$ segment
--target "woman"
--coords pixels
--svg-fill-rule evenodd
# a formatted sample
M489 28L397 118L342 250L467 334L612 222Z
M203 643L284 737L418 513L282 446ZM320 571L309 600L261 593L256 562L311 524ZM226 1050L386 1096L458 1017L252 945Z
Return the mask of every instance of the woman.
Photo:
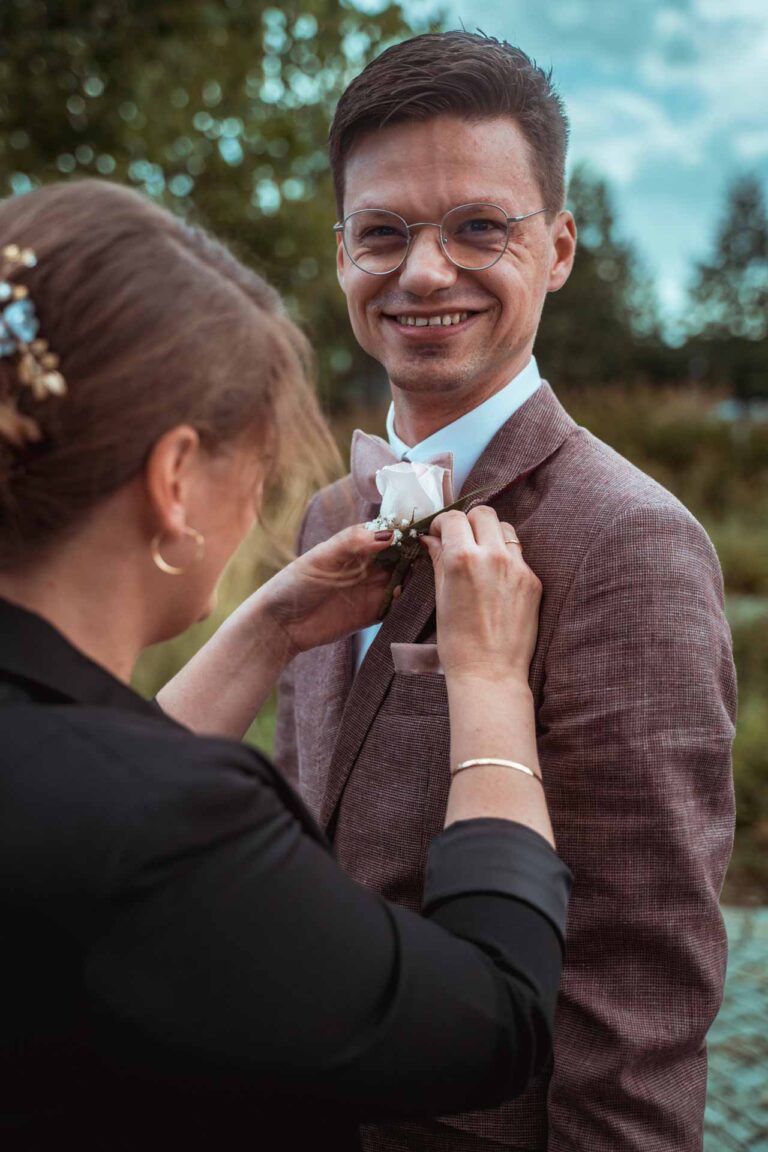
M520 1090L549 1055L569 875L555 854L537 763L527 670L535 635L539 588L514 543L514 532L488 509L442 516L427 544L437 579L439 644L449 692L455 766L445 831L432 845L423 919L387 904L345 879L301 801L262 757L234 741L194 735L127 687L141 649L179 632L211 610L221 569L259 512L265 482L293 471L298 454L316 458L328 439L305 376L303 343L270 290L215 243L131 192L97 181L50 187L0 205L0 763L0 841L6 972L2 1011L2 1143L8 1149L48 1148L66 1138L83 1149L228 1148L246 1139L268 1148L356 1147L360 1120L431 1115L486 1106ZM302 557L254 594L161 698L167 709L203 711L199 685L215 676L238 685L217 725L227 729L254 711L294 652L373 622L385 579L371 561L388 542L357 526Z

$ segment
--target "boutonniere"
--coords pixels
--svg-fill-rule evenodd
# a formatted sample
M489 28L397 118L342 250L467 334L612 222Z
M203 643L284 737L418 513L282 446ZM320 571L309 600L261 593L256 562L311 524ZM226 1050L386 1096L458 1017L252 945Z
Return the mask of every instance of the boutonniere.
M392 570L391 575L379 613L379 619L383 618L391 606L395 589L400 585L412 564L426 557L418 538L428 532L435 517L445 511L456 509L463 511L470 501L480 494L480 490L469 493L457 501L449 502L452 494L449 470L438 465L415 462L403 462L383 467L376 472L376 486L382 498L379 515L365 526L372 531L389 530L393 532L393 543L377 556L375 562Z

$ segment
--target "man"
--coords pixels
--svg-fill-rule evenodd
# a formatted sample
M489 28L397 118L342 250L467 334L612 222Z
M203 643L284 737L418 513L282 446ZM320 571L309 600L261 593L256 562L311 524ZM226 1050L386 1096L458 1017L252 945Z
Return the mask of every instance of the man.
M455 493L476 491L518 530L526 559L544 584L540 634L530 680L537 710L539 753L559 851L576 876L551 1073L526 1095L493 1112L366 1131L367 1149L691 1152L701 1148L706 1079L705 1035L721 1001L727 944L717 902L731 846L734 810L730 766L736 691L717 560L703 530L671 495L572 422L540 375L531 353L545 296L564 285L575 257L575 226L563 204L566 118L547 76L519 50L482 36L458 32L416 38L385 51L350 85L340 101L331 131L331 160L339 207L338 272L356 339L387 370L393 395L387 433L395 456L424 461L451 451ZM406 905L418 909L427 844L442 824L449 772L447 699L441 675L395 673L390 645L434 640L434 588L429 564L417 566L379 631L299 656L282 686L276 755L332 837L339 861L356 879ZM347 478L318 495L306 513L299 540L302 551L346 524L375 516L364 478Z

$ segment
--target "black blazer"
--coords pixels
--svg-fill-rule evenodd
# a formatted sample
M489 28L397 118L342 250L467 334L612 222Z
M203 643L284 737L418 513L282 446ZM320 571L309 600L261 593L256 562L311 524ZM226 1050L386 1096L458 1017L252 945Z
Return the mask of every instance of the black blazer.
M337 1152L358 1147L359 1120L427 1116L490 1106L520 1090L549 1057L570 874L542 838L524 827L495 819L457 823L432 843L423 918L388 904L343 876L306 808L276 770L257 753L235 742L192 735L75 649L43 619L0 600L0 891L4 974L0 1006L0 1144L4 1150L51 1149L67 1139L81 1150L225 1149L247 1141L268 1149L309 1149L324 1141Z

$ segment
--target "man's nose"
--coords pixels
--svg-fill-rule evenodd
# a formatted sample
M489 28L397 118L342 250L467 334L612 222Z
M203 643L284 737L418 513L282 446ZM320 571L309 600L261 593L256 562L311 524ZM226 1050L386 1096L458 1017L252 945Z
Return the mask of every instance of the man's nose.
M425 225L413 230L407 257L399 272L399 283L402 288L416 295L428 295L433 292L453 285L457 277L458 269L447 257L440 244L438 226Z

